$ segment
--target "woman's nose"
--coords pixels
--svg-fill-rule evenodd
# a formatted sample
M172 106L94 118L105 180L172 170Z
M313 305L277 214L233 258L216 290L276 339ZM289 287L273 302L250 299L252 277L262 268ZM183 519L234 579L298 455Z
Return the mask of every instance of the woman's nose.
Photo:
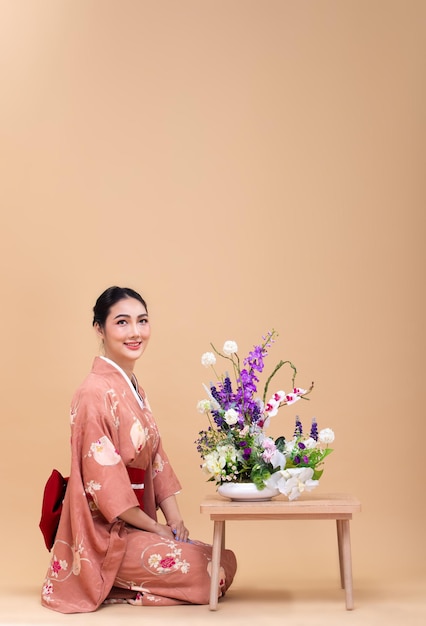
M135 323L131 325L131 336L134 337L138 337L140 336L139 327L138 323L136 321Z

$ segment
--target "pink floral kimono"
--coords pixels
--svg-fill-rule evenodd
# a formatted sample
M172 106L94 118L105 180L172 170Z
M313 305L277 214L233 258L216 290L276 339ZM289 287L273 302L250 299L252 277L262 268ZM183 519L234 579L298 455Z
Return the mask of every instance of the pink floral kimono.
M118 518L120 513L139 504L127 468L139 468L144 470L143 510L156 520L156 510L164 499L180 490L181 486L163 449L160 436L144 393L140 388L138 394L124 372L114 362L96 356L92 370L75 394L71 409L72 455L70 476L50 564L42 590L42 605L63 613L95 611L103 603L122 602L143 605L204 604L209 602L211 558L211 546L197 541L185 543L165 539L156 534L131 527ZM236 569L235 555L225 549L222 555L220 585L217 591L220 598L232 582Z

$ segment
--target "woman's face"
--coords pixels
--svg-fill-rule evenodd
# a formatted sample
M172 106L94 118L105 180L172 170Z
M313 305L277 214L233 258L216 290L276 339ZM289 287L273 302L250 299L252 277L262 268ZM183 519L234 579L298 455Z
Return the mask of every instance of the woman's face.
M141 357L147 345L150 335L150 328L147 311L143 305L137 300L133 298L124 298L112 306L110 310L104 326L96 325L96 331L102 337L104 345L105 356L116 363L130 376L133 371L134 365L137 359Z

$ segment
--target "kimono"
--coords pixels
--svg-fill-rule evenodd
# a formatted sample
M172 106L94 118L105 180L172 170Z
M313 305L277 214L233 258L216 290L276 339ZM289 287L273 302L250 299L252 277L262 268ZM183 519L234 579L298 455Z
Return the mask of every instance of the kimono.
M199 541L180 542L166 539L157 534L135 528L118 519L121 513L140 504L127 470L135 469L144 470L143 509L152 519L157 520L156 512L161 502L182 488L170 464L143 389L135 390L130 380L115 363L103 357L96 357L91 371L74 395L71 407L71 470L50 563L41 593L43 606L64 613L94 612L102 603L124 602L140 605L209 604L212 546ZM232 582L236 569L236 558L231 550L223 550L218 597L222 596Z

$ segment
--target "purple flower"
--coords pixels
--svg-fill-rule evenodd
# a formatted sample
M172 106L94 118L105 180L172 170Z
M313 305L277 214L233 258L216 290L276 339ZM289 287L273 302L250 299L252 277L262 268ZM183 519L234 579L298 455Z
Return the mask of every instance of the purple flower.
M312 424L310 433L310 437L314 439L316 441L318 441L318 427L317 422L315 416L312 420Z
M299 416L296 416L295 423L295 427L294 436L297 437L302 435L303 433L303 429L302 424L299 418Z
M298 455L296 455L293 460L293 461L295 465L299 465L301 460L300 456Z
M243 456L244 460L248 460L250 457L252 450L250 447L246 447L243 452Z
M258 422L261 416L261 410L258 404L256 403L255 402L252 411L252 422Z
M249 354L244 361L244 365L249 365L251 370L252 369L262 373L264 366L263 357L266 356L266 350L261 346L255 346L253 350Z
M240 373L240 378L239 380L244 388L245 395L248 397L251 397L251 392L256 392L257 388L253 381L258 382L258 378L252 373L254 372L243 369Z
M212 414L214 421L219 428L221 428L225 422L224 418L221 415L218 411L212 411Z
M232 386L231 381L229 376L227 375L225 378L223 386L224 391L230 396L232 395Z
M299 449L301 449L301 450L306 448L305 444L302 442L300 442L296 445L298 445Z
M302 457L304 458L302 459L304 464L308 464L309 462L309 457L306 455Z
M215 386L211 384L210 387L210 392L214 399L220 404L221 402L220 394L218 392Z

